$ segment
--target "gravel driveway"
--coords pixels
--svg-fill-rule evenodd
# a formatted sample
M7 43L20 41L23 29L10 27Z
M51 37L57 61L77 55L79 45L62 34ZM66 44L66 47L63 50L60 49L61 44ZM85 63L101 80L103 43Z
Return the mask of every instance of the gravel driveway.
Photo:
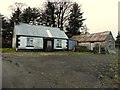
M27 54L20 52L18 53L3 53L3 58L2 62L3 70L3 88L111 88L113 87L112 82L103 83L98 76L98 72L96 67L100 67L101 69L101 66L109 64L112 60L117 60L117 56L115 55L104 55L84 54L74 54L74 53L63 55L35 55L38 53L33 53L32 55L29 51Z

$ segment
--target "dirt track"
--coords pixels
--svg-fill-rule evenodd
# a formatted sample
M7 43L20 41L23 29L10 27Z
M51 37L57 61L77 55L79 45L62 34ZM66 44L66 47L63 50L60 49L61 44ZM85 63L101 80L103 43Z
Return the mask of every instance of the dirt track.
M104 82L100 80L98 73L97 68L102 68L102 66L106 65L112 61L113 60L117 60L117 56L115 55L105 55L83 54L77 54L57 55L34 55L27 53L27 55L21 52L20 53L12 54L3 54L3 60L2 64L3 68L3 88L111 88L113 87L112 82Z

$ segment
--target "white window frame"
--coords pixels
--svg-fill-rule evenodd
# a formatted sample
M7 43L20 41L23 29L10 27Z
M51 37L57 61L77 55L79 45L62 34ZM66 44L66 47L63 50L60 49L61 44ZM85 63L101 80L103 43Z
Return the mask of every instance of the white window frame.
M57 39L57 42L56 47L58 48L62 48L62 40L61 39Z
M33 47L33 38L31 37L27 37L27 47Z

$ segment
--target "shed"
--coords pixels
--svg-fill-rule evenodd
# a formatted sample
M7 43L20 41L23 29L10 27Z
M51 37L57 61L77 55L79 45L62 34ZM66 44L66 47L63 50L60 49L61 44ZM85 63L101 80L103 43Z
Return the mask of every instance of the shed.
M15 25L13 35L12 43L12 47L18 49L37 49L47 51L59 50L63 50L67 49L67 42L68 38L66 34L58 28L39 25L34 25L22 23L21 23L17 25Z
M68 42L68 50L70 50L70 51L75 49L75 48L77 45L77 41L75 40L69 39Z
M110 53L114 53L115 51L115 41L111 32L112 31L103 31L105 32L100 32L91 34L81 35L76 35L72 37L73 40L77 40L78 41L78 45L81 46L86 46L89 50L93 51L93 48L97 46L99 47L99 54L101 50L101 47L104 47L105 51Z

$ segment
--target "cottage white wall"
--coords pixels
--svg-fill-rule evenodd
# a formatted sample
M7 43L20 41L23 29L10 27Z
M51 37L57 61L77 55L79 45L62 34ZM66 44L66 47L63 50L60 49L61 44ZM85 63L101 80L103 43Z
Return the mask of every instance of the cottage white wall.
M54 39L54 49L59 49L57 50L62 49L67 49L67 40L62 40L61 38L62 42L61 41L62 45L61 43L62 47L60 48L57 47L57 40L59 39Z
M16 37L13 37L12 40L12 48L16 48Z
M19 44L18 49L43 49L43 38L40 38L32 37L33 39L33 47L26 47L27 45L27 37L22 37L22 36L18 39L20 40Z
M33 41L34 49L43 49L43 38L34 38Z
M67 49L67 40L62 40L62 47L63 49Z
M27 43L27 37L19 37L20 42L19 40L18 44L19 43L18 49L26 49Z
M16 30L14 28L13 32L12 43L12 48L16 48Z

